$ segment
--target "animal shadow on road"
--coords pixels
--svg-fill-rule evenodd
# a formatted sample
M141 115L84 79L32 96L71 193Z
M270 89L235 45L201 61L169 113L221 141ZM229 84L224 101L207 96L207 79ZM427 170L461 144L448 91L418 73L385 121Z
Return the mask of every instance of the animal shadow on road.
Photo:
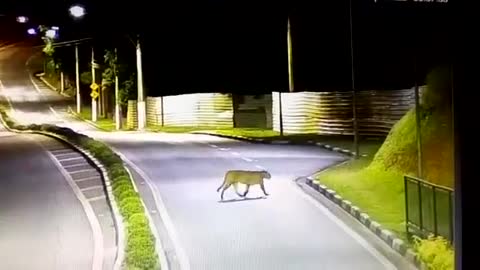
M249 197L234 199L224 200L220 200L217 202L221 203L225 203L240 202L245 201L258 200L265 199L268 197L264 196L258 196L260 197L255 197L247 198Z

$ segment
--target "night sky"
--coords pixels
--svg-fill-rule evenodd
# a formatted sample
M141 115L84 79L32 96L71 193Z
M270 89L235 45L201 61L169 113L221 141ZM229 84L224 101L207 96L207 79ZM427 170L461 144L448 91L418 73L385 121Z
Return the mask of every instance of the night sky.
M74 1L42 1L25 1L3 0L0 4L0 14L25 14L32 17L31 23L42 23L61 26L61 39L66 40L90 36L95 38L98 48L114 45L118 47L123 58L130 62L135 60L135 49L125 35L133 37L140 32L143 46L145 81L149 95L155 95L188 92L230 92L255 93L274 91L288 91L287 40L287 15L291 18L292 30L295 91L334 91L352 89L348 0L325 1L293 1L289 2L275 1L202 0L198 1L150 1L140 0L121 3L117 1L78 1L86 6L88 14L82 21L74 22L69 18L67 8ZM419 80L423 79L426 72L434 66L448 62L449 49L449 37L448 4L411 4L403 2L376 3L372 0L353 0L354 61L356 89L398 89L413 86L414 64L416 59ZM20 32L18 24L11 26L5 16L0 21L0 39L7 39ZM85 45L82 56L88 57L89 47Z

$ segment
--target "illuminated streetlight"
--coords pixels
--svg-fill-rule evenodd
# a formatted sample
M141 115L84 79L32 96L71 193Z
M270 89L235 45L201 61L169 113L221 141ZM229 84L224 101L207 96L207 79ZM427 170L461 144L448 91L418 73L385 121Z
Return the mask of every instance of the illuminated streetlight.
M36 30L33 28L31 28L27 30L28 34L33 35L37 34L36 33Z
M52 26L51 29L54 30L58 31L59 29L59 27L57 26Z
M55 38L57 33L56 30L50 29L46 31L46 36L53 39Z
M17 18L17 22L22 23L26 23L28 20L28 18L24 16L18 16Z
M85 8L79 5L75 5L71 7L70 7L69 11L72 16L76 18L80 18L84 16L85 14Z

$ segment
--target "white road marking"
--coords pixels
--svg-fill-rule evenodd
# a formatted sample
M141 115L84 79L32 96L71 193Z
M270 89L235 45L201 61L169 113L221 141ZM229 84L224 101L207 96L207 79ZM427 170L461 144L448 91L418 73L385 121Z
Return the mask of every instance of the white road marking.
M15 108L14 108L10 99L8 96L3 94L3 91L5 88L1 80L0 81L0 88L1 94L6 100L9 105L11 111L14 113L16 112Z
M80 173L93 171L97 172L97 170L92 168L93 169L87 169L75 171L70 171L69 173L71 174Z
M106 196L105 195L101 195L99 196L86 199L90 202L99 200L106 199Z
M65 148L63 149L56 149L50 150L54 155L58 156L63 155L76 153L76 152L70 149Z
M41 95L43 95L38 85L35 83L31 74L29 74L30 80L34 86L35 90Z
M83 158L82 156L70 158L60 159L58 159L58 156L56 156L57 158L60 162L64 161L68 161L80 159L84 159Z
M138 193L138 189L133 177L133 176L130 171L126 166L124 166L126 170L129 175L130 179L132 180L132 184L135 191L136 192Z
M89 223L92 230L94 246L93 249L92 270L102 270L103 266L104 253L103 240L103 236L100 224L94 212L92 206L88 202L86 198L75 183L73 179L66 171L61 165L57 159L46 149L40 144L50 158L62 174L67 182L82 205Z
M70 168L82 166L89 165L89 164L85 162L83 163L68 165L62 165L65 169Z
M218 148L218 146L216 145L210 144L208 145L214 148Z
M83 191L87 191L97 189L103 189L103 186L101 185L96 185L94 186L86 187L79 190Z
M85 181L94 180L96 179L101 180L101 177L99 176L94 176L90 177L77 179L74 179L75 182L81 182Z
M177 235L176 230L163 202L156 187L146 173L137 166L131 161L127 158L119 151L112 146L110 146L119 156L141 176L146 182L152 192L153 197L157 208L159 210L160 216L173 243L176 255L176 259L178 259L180 266L182 270L190 270L190 265L188 259L184 250L181 246ZM154 223L152 221L151 224L155 229L154 233L157 240L157 244L161 251L159 255L165 259L160 258L161 268L168 270L169 266L167 262L165 252L159 240L158 231L155 227ZM147 216L151 218L149 212L146 212L149 214Z
M237 152L232 152L233 155L239 156L241 155Z
M60 115L55 111L57 110L54 110L52 106L49 106L50 111L54 114L54 116L60 119L61 119ZM64 122L63 120L62 122Z
M242 157L242 159L248 162L252 162L254 160L244 157Z
M287 181L291 185L295 187L293 188L299 195L318 209L326 216L331 220L346 233L350 236L382 264L386 267L387 270L392 270L397 269L388 259L379 252L372 246L363 238L344 223L332 213L323 205L307 194L303 191L292 181Z
M259 165L255 165L255 167L261 170L267 170L265 168Z
M222 151L226 151L230 150L230 148L217 148Z

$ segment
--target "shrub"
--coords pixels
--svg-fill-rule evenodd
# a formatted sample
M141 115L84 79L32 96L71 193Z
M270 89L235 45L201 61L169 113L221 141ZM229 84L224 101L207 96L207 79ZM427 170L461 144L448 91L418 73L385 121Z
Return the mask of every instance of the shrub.
M21 131L25 130L28 130L28 127L24 125L16 125L15 128L19 130L23 130Z
M148 270L155 269L158 263L157 257L155 254L155 250L149 249L147 248L143 249L132 246L127 252L126 257L126 261L129 268L127 269L144 270Z
M133 185L129 182L124 183L120 184L119 184L113 188L113 193L115 197L118 200L119 195L124 192L126 191L124 190L130 190L134 191Z
M137 213L142 213L144 210L143 206L139 198L137 197L131 197L125 199L119 204L120 208L120 211L125 220L128 220L131 215Z
M118 178L128 178L129 180L129 176L127 172L124 168L123 166L119 165L113 165L115 166L111 166L108 171L109 177L114 180L112 181L117 181Z
M31 124L27 126L27 129L36 131L39 130L40 130L41 126L36 124Z
M128 227L130 232L130 228L133 228L137 226L148 226L149 222L147 218L144 213L136 213L138 214L133 214L128 220Z
M120 176L122 177L118 177L111 181L111 185L113 189L120 185L129 185L133 187L133 185L129 178L125 176Z
M424 262L429 270L454 270L454 252L449 243L442 237L438 237L430 236L426 239L415 238L414 248L420 261Z
M132 197L138 197L138 193L136 192L132 189L126 189L121 192L118 193L118 195L117 200L121 203L124 199Z

